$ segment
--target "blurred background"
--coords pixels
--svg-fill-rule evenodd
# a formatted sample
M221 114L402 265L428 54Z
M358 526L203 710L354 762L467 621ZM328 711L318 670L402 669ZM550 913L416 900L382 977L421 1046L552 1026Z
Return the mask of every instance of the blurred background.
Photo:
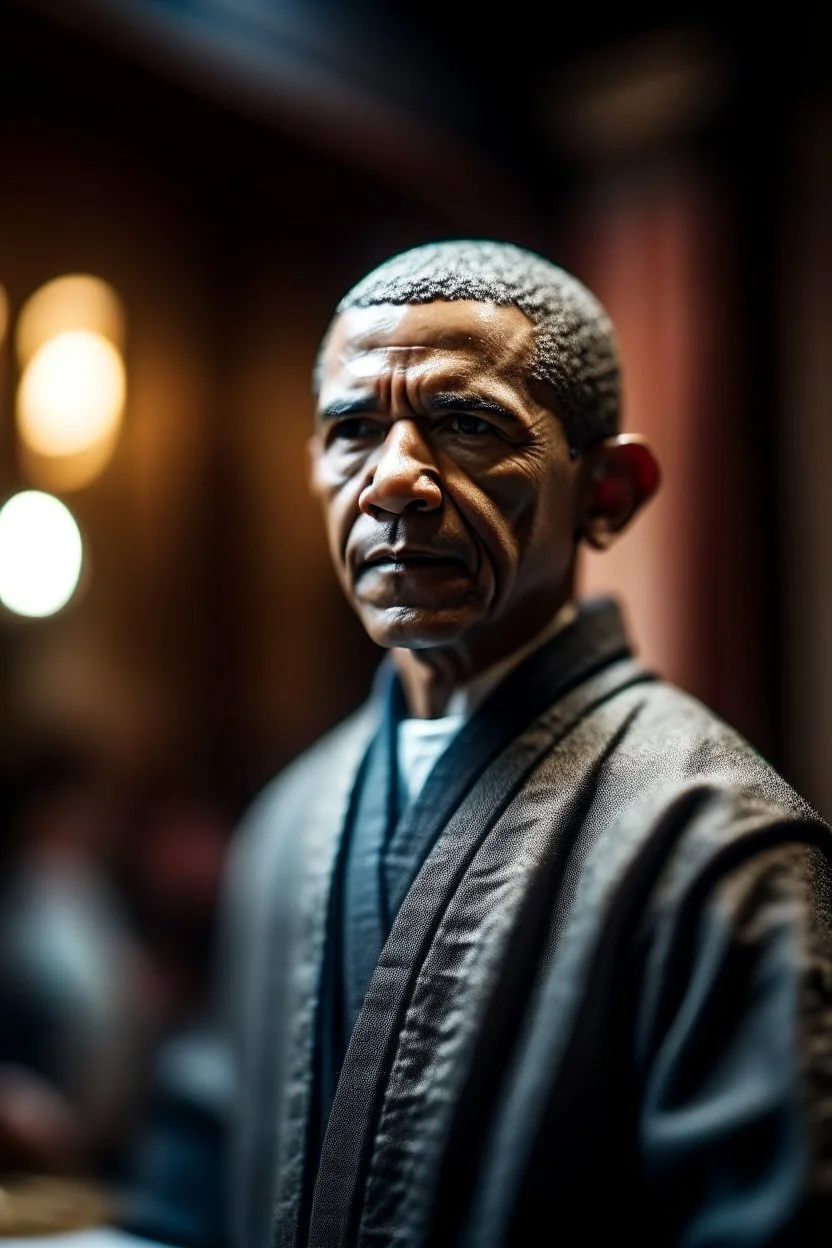
M8 1019L0 1046L13 1112L0 1119L0 1147L57 1168L77 1145L63 1110L84 1106L95 1165L110 1165L156 1042L200 1011L211 954L217 883L233 825L260 785L363 697L379 656L340 597L306 485L304 447L311 421L310 366L333 305L346 288L391 251L442 236L500 236L545 252L584 279L604 300L619 328L626 370L626 428L650 436L665 470L662 494L611 554L586 559L583 589L622 591L641 656L727 716L828 817L832 816L832 489L832 167L832 16L801 0L787 11L674 3L547 9L527 0L480 14L451 0L3 0L0 6L0 836L0 1013ZM13 1079L23 1066L44 1075L63 1100ZM47 1115L49 1148L30 1139L33 1103Z

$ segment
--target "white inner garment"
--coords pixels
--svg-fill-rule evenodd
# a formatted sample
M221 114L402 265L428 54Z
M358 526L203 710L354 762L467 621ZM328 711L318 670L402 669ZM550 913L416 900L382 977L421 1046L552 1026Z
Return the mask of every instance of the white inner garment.
M399 722L397 742L399 798L399 811L403 811L415 800L434 764L466 721L497 685L524 659L547 642L572 621L577 613L577 606L570 600L534 638L453 692L445 715L434 719L407 718Z

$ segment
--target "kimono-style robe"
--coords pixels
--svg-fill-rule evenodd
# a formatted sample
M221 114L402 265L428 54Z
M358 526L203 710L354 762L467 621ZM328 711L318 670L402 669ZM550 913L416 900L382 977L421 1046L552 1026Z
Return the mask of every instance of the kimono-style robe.
M355 833L356 779L379 720L373 700L292 764L255 802L237 841L229 880L223 943L225 1002L238 1079L231 1131L232 1242L243 1248L458 1245L462 1248L607 1243L726 1245L831 1243L832 1133L832 831L753 749L700 703L643 669L632 657L615 602L584 603L576 621L507 676L442 755L413 806L393 832L386 878L392 918L349 1039L324 1131L318 1129L332 1003L326 962L341 935L345 846Z

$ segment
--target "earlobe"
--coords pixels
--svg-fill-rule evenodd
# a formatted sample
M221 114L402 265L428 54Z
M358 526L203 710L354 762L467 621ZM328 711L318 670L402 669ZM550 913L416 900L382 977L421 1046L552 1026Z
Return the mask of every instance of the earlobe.
M604 441L587 453L585 499L580 535L590 545L601 551L609 548L638 512L656 492L661 477L658 462L647 440L639 435L619 435Z

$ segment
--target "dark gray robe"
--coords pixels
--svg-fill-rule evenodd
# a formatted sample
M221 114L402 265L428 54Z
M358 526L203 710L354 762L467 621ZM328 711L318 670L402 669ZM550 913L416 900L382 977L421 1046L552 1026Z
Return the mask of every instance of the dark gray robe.
M615 603L584 604L577 621L508 677L437 766L409 820L415 862L351 1035L317 1165L314 1124L322 1021L321 988L330 901L355 778L378 719L372 701L289 767L257 800L236 843L225 912L226 1005L239 1081L234 1103L231 1181L235 1241L241 1248L451 1245L481 1248L554 1242L725 1245L832 1243L829 1201L832 1184L832 959L832 832L752 748L697 701L644 671L631 657Z

